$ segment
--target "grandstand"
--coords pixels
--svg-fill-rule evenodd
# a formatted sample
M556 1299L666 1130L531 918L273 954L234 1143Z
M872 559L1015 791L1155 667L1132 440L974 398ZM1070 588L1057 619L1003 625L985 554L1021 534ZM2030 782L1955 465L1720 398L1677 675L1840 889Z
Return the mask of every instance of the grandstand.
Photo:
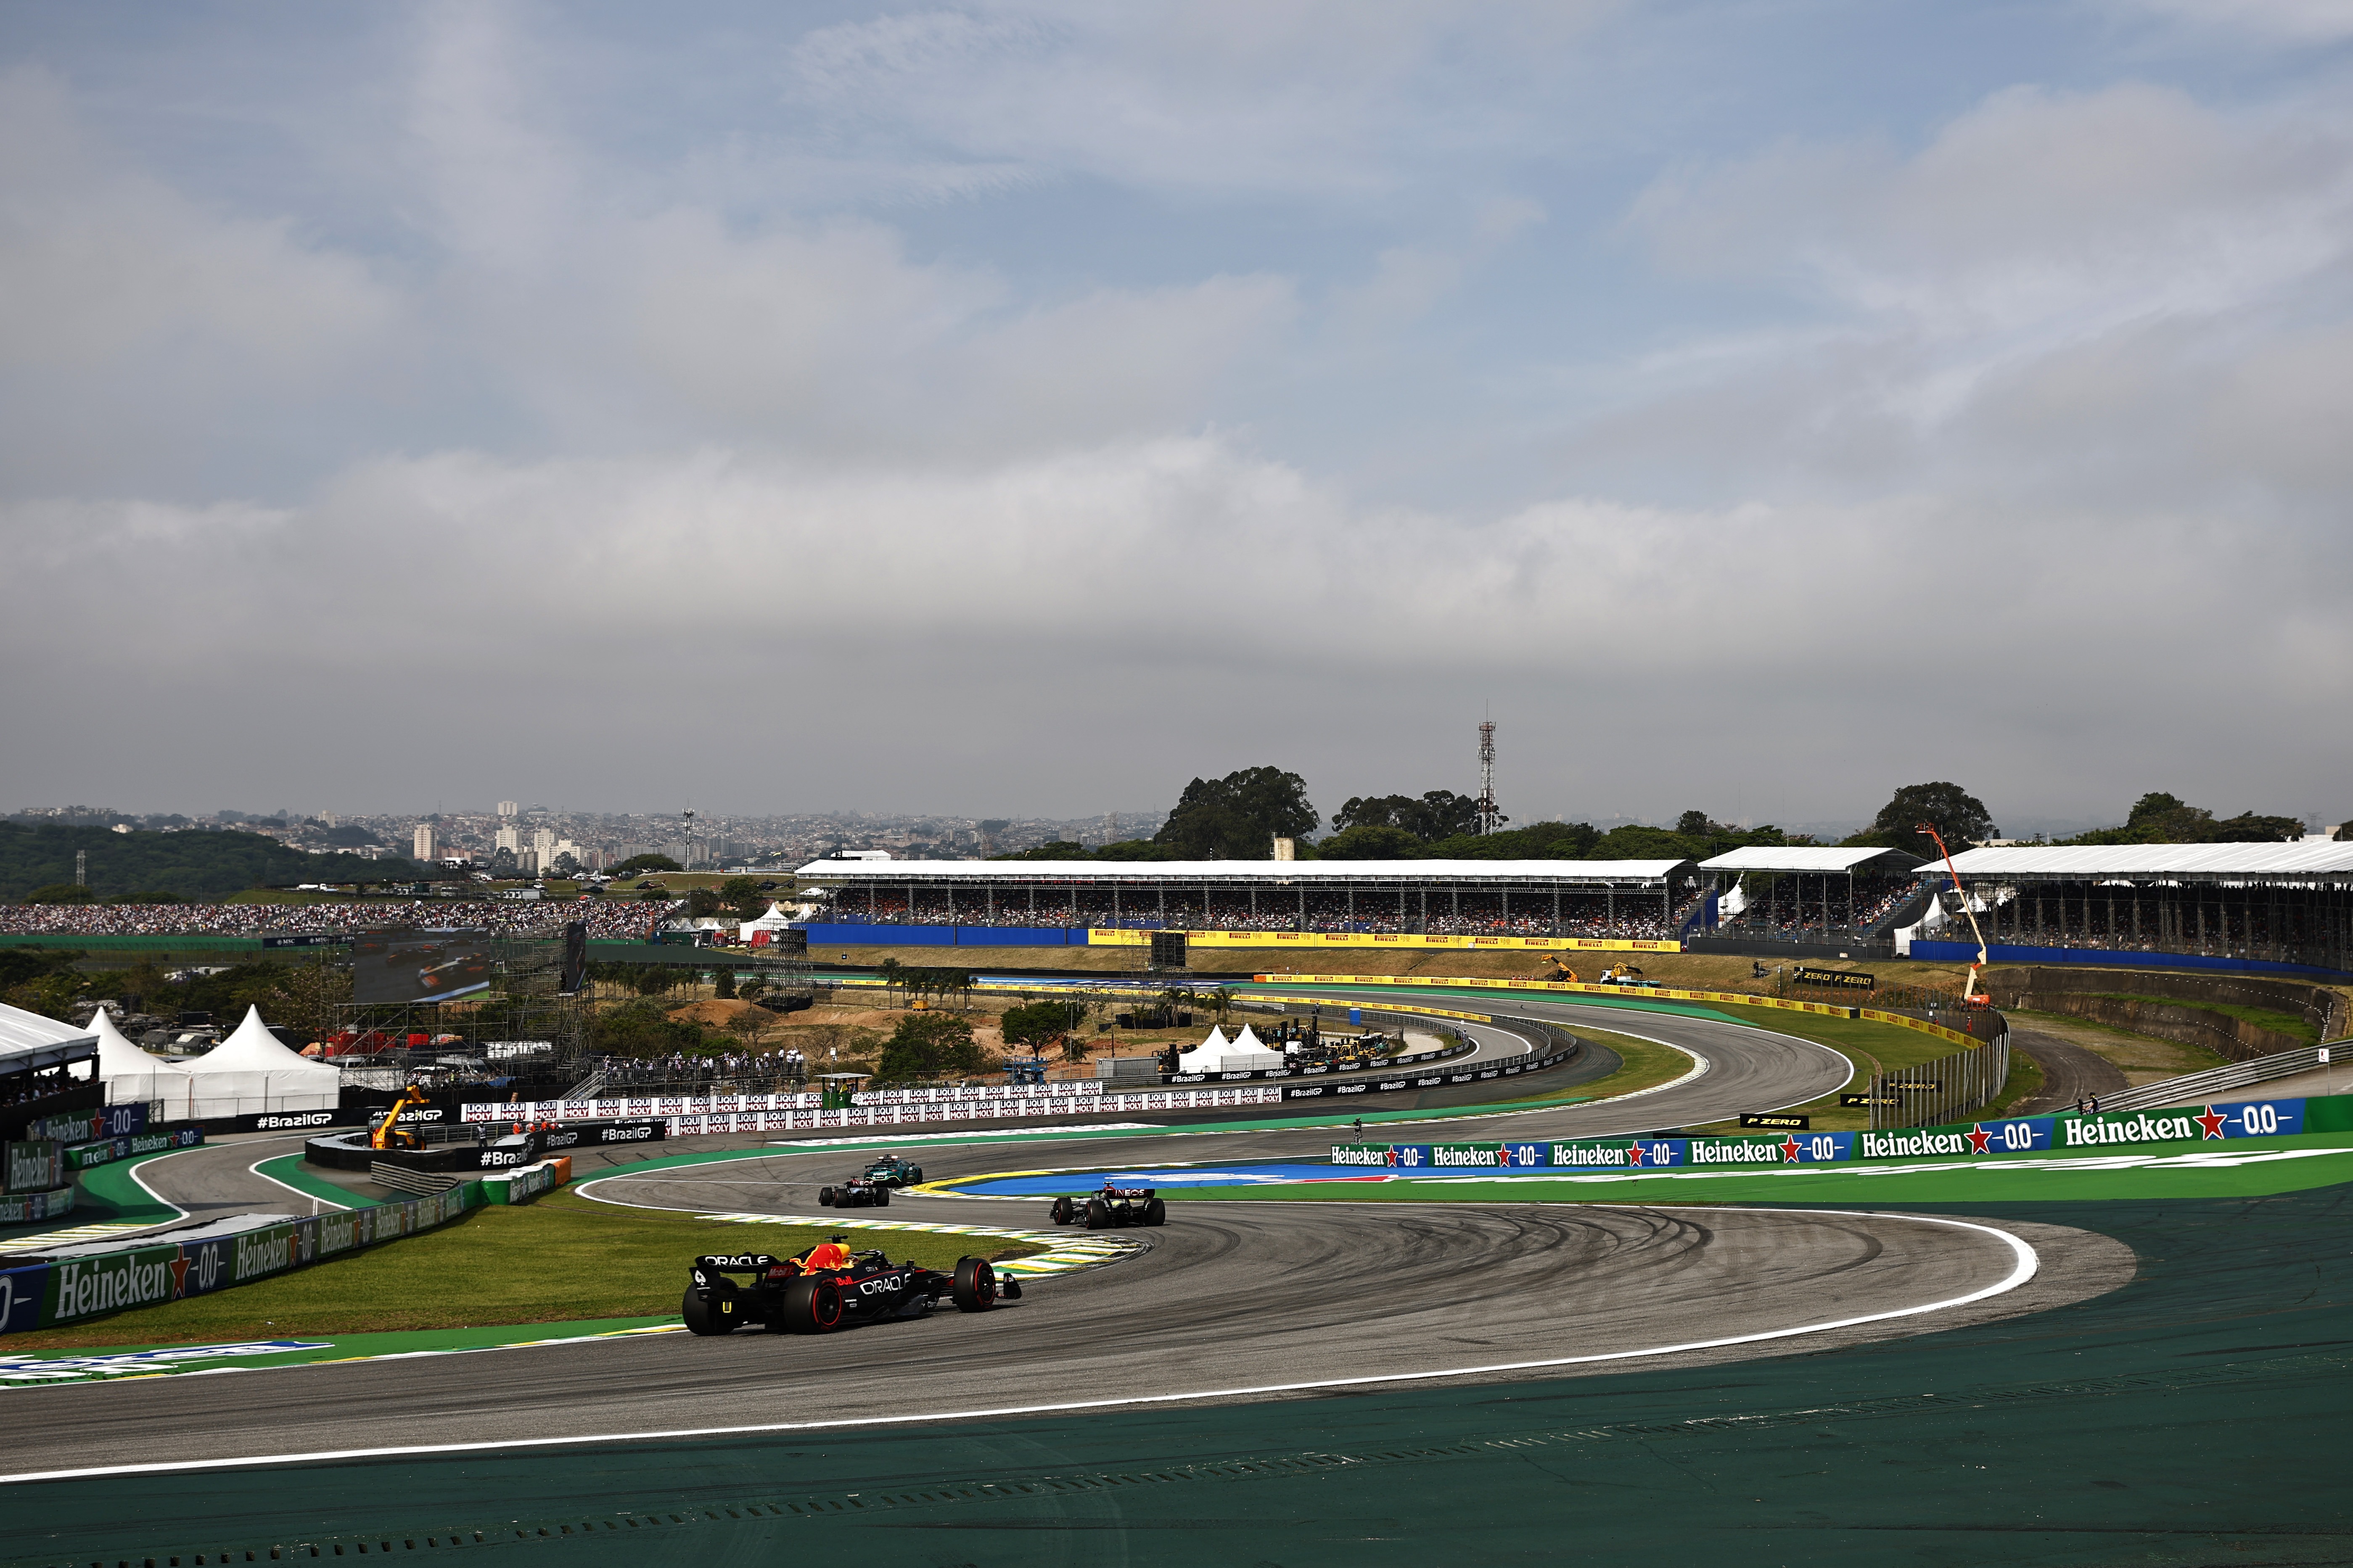
M1988 847L1958 854L1953 864L1995 960L2083 962L2098 952L2169 956L2193 965L2248 969L2314 969L2353 974L2353 842ZM1969 935L1959 911L1936 906L1905 942L1915 957L1960 956L1966 942L1951 940ZM1944 879L1943 868L1926 865L1919 876L1933 889Z
M1712 879L1714 919L1704 909L1699 922L1722 938L1753 942L1874 942L1884 939L1891 927L1912 916L1926 898L1918 879L1916 858L1894 849L1868 847L1745 847L1700 863L1697 869Z
M1595 861L1531 860L1094 862L887 861L828 859L804 866L798 876L828 897L828 911L809 925L812 942L888 942L909 928L960 931L960 942L983 946L992 931L1016 942L1108 928L1238 931L1427 934L1668 940L1704 894L1689 860Z

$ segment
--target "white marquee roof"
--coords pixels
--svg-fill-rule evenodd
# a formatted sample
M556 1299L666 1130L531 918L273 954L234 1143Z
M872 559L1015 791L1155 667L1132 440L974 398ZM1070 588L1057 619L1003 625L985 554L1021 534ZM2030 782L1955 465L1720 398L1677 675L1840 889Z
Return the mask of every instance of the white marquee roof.
M1702 870L1780 872L1806 874L1840 874L1856 871L1873 862L1884 860L1887 864L1877 868L1898 872L1907 870L1918 863L1915 858L1900 850L1879 847L1794 847L1749 846L1738 848L1699 863Z
M849 863L827 858L808 863L797 873L804 879L831 883L985 882L1191 882L1343 884L1460 880L1560 883L1594 886L1662 880L1692 863L1674 859L1588 861L1449 859L1303 861L1022 861L900 860Z
M214 1048L187 1064L186 1071L200 1078L224 1073L264 1073L271 1075L304 1075L340 1081L339 1068L305 1058L285 1046L266 1026L256 1006L249 1006L248 1015L233 1033Z
M2031 846L1976 848L1955 857L1954 868L1967 879L2050 878L2074 879L2182 876L2216 879L2247 877L2288 879L2353 875L2353 842L2330 841L2316 843L2168 844L2109 846ZM1921 874L1941 873L1942 868L1931 862L1921 867Z

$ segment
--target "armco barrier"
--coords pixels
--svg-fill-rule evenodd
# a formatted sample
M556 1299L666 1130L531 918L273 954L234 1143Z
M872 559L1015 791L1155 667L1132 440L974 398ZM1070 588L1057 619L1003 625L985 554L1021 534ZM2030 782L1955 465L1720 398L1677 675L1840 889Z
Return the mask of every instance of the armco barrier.
M0 1332L67 1326L120 1310L216 1291L437 1226L484 1203L479 1184L469 1183L438 1196L330 1214L185 1244L168 1242L0 1270Z
M1901 1131L1792 1132L1772 1137L1669 1135L1493 1143L1334 1145L1330 1156L1334 1164L1415 1171L1549 1169L1570 1171L1694 1170L1947 1158L1970 1159L2037 1152L2189 1150L2209 1142L2319 1131L2353 1131L2353 1096L2213 1103L2198 1111L1998 1119Z

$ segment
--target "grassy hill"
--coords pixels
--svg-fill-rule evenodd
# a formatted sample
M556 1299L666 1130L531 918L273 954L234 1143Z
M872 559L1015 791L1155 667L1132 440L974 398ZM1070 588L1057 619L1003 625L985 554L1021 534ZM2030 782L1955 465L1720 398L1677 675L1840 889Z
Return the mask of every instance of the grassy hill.
M100 897L164 890L195 900L214 901L249 887L313 881L415 879L429 874L403 859L372 860L348 854L311 855L288 847L262 835L234 831L133 832L124 835L99 827L39 826L0 822L0 898L15 902L37 887L74 881L76 851L86 852L89 883Z

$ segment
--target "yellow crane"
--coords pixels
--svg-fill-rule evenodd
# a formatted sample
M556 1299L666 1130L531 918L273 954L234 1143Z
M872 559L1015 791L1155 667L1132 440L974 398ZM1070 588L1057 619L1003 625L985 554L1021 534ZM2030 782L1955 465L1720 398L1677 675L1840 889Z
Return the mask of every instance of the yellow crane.
M399 1145L417 1147L418 1141L415 1133L397 1128L397 1121L403 1111L414 1106L421 1107L427 1103L427 1096L417 1086L410 1085L405 1089L371 1136L371 1149L383 1150Z

